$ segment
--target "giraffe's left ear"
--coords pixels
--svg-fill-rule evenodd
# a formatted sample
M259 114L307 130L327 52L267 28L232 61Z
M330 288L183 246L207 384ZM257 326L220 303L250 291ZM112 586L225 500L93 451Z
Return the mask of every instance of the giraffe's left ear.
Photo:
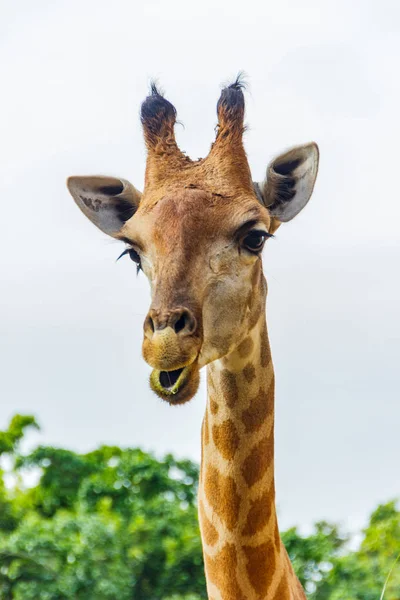
M317 176L319 159L319 152L317 144L313 142L308 144L293 148L274 159L268 166L265 180L259 184L255 184L255 189L261 201L268 209L273 219L272 227L276 230L280 223L290 221L304 208L311 196Z

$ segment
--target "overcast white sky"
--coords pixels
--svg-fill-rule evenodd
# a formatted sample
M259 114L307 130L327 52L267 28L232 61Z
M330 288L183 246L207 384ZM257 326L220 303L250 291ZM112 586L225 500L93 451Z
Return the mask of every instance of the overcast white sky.
M200 425L205 403L205 385L190 405L172 409L154 397L147 386L148 369L140 355L142 324L149 302L148 284L129 261L114 262L121 248L86 221L66 191L65 178L72 174L102 173L123 176L142 189L145 156L138 112L151 76L159 79L185 127L176 130L181 147L195 158L206 155L214 135L215 109L221 83L233 78L241 68L249 75L246 146L255 179L261 179L269 159L290 145L317 140L321 153L320 173L311 203L297 219L282 227L263 255L269 285L268 320L277 378L277 494L282 528L295 523L306 527L319 518L339 521L352 530L360 526L376 503L400 495L399 458L400 262L399 133L400 4L396 1L334 0L229 1L217 2L102 0L2 0L0 7L0 193L2 230L0 237L0 429L16 411L36 414L43 432L31 437L31 443L57 444L84 451L103 443L128 445L200 459Z

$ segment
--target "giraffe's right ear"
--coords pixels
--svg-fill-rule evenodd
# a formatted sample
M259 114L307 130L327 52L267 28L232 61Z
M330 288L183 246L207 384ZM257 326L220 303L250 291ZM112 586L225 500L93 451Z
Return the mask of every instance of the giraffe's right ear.
M126 222L131 218L138 208L141 197L141 193L130 183L126 180L113 177L101 176L72 176L67 179L67 186L73 198L80 209L97 227L110 236L116 236Z

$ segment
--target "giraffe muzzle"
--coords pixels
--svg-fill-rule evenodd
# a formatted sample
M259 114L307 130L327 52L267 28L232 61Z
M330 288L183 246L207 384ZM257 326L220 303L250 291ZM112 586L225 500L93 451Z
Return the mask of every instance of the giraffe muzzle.
M202 342L199 333L198 322L193 313L188 308L178 308L171 310L150 310L144 324L144 335L142 351L146 361L153 369L150 378L151 389L161 398L171 404L182 404L191 399L197 391L199 383L199 371L198 358Z

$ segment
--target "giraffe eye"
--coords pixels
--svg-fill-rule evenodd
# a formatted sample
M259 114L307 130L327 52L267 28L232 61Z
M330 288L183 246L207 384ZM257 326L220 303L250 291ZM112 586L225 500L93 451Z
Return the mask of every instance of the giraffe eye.
M266 241L267 237L270 237L268 233L261 231L254 230L247 234L242 243L244 247L248 250L253 253L257 253L261 251Z
M129 255L132 261L136 263L137 267L137 271L138 273L141 269L141 261L140 257L138 253L135 249L131 248L126 248L120 255L117 259L117 261L121 258L126 255Z

